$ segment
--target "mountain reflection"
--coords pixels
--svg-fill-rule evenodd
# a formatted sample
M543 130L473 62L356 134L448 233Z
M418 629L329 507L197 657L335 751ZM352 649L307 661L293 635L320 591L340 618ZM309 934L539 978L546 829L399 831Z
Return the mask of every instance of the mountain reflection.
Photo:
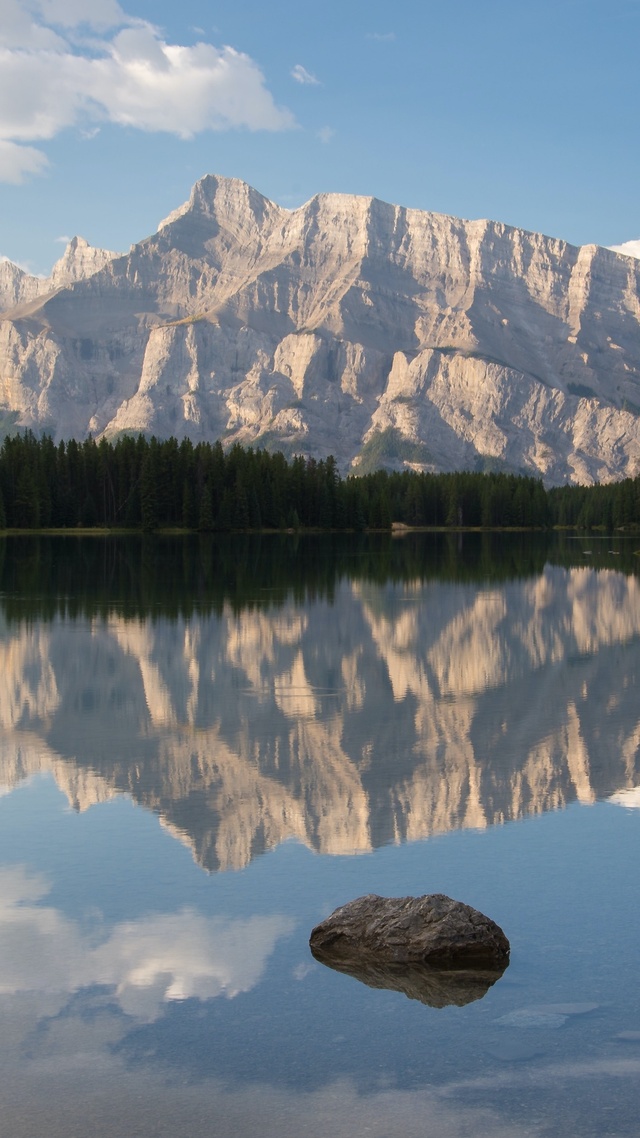
M77 810L123 792L154 812L207 870L238 869L265 850L291 837L324 854L367 851L386 843L412 841L461 827L485 827L580 801L590 802L640 784L640 582L616 570L546 564L534 573L503 580L439 579L353 573L335 576L328 587L298 596L294 589L242 605L222 593L216 606L146 610L109 603L76 613L58 602L44 620L19 611L27 593L6 597L0 632L0 786L7 790L38 771L50 771Z

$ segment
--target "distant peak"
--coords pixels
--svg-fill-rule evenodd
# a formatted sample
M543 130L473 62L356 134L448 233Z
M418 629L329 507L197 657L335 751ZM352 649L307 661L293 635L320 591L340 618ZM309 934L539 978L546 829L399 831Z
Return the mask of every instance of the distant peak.
M158 225L158 232L189 214L218 215L232 214L248 210L260 218L267 211L288 212L241 179L213 174L206 174L193 185L188 200L164 218Z
M210 212L213 205L217 209L248 205L254 211L263 211L267 205L277 210L281 209L253 187L241 179L208 174L195 183L192 189L189 201L190 208L200 209L205 212Z
M85 279L93 275L111 261L118 257L120 253L93 247L84 237L76 235L69 241L61 258L54 264L50 279L50 287L57 288L69 285L78 280Z

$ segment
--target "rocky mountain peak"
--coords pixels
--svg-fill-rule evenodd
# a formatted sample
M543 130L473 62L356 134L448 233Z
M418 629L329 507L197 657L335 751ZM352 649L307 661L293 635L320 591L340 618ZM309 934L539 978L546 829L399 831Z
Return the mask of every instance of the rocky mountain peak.
M375 464L436 470L497 468L540 475L549 483L598 481L635 475L640 469L640 261L596 246L575 247L561 240L485 220L469 221L345 194L323 193L294 210L283 209L240 180L209 174L195 184L188 200L163 221L158 231L119 260L75 237L46 282L0 265L0 297L8 310L0 322L0 410L20 424L61 436L142 431L162 437L220 438L319 457L334 454L342 470Z
M224 220L238 222L246 213L261 221L266 217L288 212L266 198L240 179L223 177L209 174L200 179L195 183L187 200L159 223L158 230L163 230L183 218L190 217L209 218L221 226Z
M54 265L49 277L33 275L9 260L0 261L0 312L28 303L57 289L67 287L78 281L86 280L122 254L93 247L82 236L74 236L68 243L62 256Z
M103 249L92 247L82 236L74 236L68 243L62 256L54 265L47 283L49 287L46 291L68 286L78 281L87 279L100 270L121 254Z
M24 269L7 259L0 260L0 311L12 308L19 304L32 299L38 295L38 291L41 286L41 279L30 274Z

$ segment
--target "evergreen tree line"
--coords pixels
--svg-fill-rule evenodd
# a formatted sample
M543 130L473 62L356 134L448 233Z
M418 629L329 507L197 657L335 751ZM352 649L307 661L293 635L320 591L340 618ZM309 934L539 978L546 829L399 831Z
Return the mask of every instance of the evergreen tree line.
M640 524L640 478L593 488L568 487L546 491L539 479L502 473L463 472L444 474L378 472L342 479L332 456L320 461L298 456L289 461L281 454L233 445L226 453L220 444L124 436L115 441L54 442L49 436L38 439L30 432L6 438L0 449L0 529L103 527L150 531L171 527L207 532L310 528L343 530L390 529L392 521L414 526L482 527L613 526Z
M585 529L600 527L609 530L625 527L634 528L640 525L640 476L614 483L600 484L591 487L571 486L550 489L547 493L553 525Z

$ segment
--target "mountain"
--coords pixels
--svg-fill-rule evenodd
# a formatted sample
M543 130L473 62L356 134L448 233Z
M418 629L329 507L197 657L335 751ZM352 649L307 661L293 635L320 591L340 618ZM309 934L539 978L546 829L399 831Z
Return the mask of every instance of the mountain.
M535 473L550 483L604 481L640 472L640 261L593 245L581 247L486 220L471 221L390 205L372 198L323 193L293 212L283 209L238 180L207 176L195 184L189 200L162 222L157 232L120 257L77 246L68 259L74 266L37 288L14 266L0 265L5 310L0 317L0 414L8 422L63 437L137 432L237 441L321 457L333 452L342 470L380 464L438 470L496 468Z
M87 278L101 269L120 254L92 247L84 238L77 236L69 241L63 255L54 265L49 278L31 275L27 271L7 260L0 261L0 312L6 311Z

